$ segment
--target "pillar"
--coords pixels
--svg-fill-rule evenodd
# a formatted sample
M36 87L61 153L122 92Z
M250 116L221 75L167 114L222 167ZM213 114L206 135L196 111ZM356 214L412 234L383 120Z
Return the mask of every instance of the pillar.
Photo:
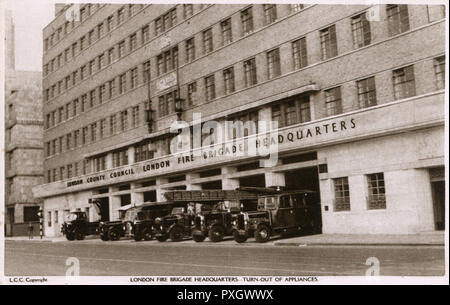
M225 166L227 167L222 167L221 170L223 176L222 183L222 189L225 190L234 190L240 186L239 179L235 178L229 178L227 177L228 175L236 172L237 171L236 167L229 167Z

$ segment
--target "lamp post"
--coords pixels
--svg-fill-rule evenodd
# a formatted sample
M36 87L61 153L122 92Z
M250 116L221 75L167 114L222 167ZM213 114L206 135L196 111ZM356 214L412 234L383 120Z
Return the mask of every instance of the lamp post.
M175 99L175 111L177 115L178 120L180 121L181 119L183 108L182 110L182 105L184 101L184 99L183 99L178 96Z
M152 132L153 120L153 112L151 108L151 99L150 99L145 103L146 119L146 120L148 128L148 132L150 133Z

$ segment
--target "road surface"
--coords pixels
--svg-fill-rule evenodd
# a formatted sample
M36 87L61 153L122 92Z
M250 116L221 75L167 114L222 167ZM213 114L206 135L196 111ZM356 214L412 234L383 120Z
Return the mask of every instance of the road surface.
M366 263L368 258L375 257L380 263L380 275L407 276L444 275L444 247L432 246L427 247L399 246L374 247L354 246L312 246L304 247L276 246L272 243L262 245L254 243L237 244L232 241L218 243L185 241L180 243L167 242L161 243L156 241L138 242L127 240L112 242L103 242L99 240L87 240L70 242L5 241L5 276L64 276L66 272L66 259L74 256L80 261L80 276L99 275L114 275L129 276L133 275L164 276L226 275L257 276L312 276L334 276L339 275L364 276L368 267Z

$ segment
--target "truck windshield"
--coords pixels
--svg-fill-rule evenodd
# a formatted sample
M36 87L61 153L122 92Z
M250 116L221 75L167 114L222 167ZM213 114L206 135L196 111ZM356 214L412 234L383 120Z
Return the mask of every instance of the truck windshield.
M77 214L73 213L69 213L71 214L67 214L65 218L66 221L73 221L77 219Z

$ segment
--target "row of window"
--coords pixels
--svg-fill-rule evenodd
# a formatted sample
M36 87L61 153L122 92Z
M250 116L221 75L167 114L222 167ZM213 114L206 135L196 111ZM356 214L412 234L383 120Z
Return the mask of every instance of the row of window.
M141 66L142 70L142 74L140 79L138 74L138 67L135 67L110 80L96 88L84 94L63 106L59 107L58 109L46 114L45 128L49 128L78 115L97 105L105 102L106 101L137 87L141 80L146 82L150 74L150 62L146 61ZM58 94L60 91L60 84L58 87L52 90L57 90Z
M131 18L144 8L144 4L129 4L123 6L105 20L95 27L64 51L44 65L44 77L58 69L106 34L122 24L127 18ZM155 19L155 36L167 31L177 23L176 7L161 16ZM148 23L138 31L130 36L128 50L130 52L137 48L137 38L139 31L142 45L150 41L150 26ZM185 18L190 17L193 13L193 4L183 4ZM125 52L125 40L118 45L118 58L124 56ZM113 48L107 51L110 64L114 59L110 58L115 56ZM99 71L101 68L101 63L99 62ZM200 10L203 9L203 5L200 5ZM86 8L82 8L81 11Z
M134 51L138 46L138 34L140 31L140 45L148 43L150 39L150 29L148 24L128 37L127 41L123 40L113 47L104 52L64 78L64 79L44 90L44 101L47 101L55 97L84 79L89 76L111 64L115 61L129 53ZM72 44L71 48L68 48L44 66L44 76L54 71L66 63L94 41L94 32L93 30L87 35L81 37L79 41ZM157 56L157 77L174 69L178 66L178 46ZM212 28L203 31L203 53L206 54L213 51ZM231 25L231 18L221 22L223 39L224 44L232 42ZM186 54L187 62L192 62L195 58L195 43L194 38L186 40ZM165 20L165 16L175 16L167 19L169 20L176 21L175 8L155 20ZM250 27L248 24L253 24L252 17L243 18L243 26ZM97 28L97 39L103 35L103 22ZM192 9L188 9L192 4L186 4L182 6L186 9L186 18L190 16ZM241 12L245 17L248 13L251 16L252 6ZM276 14L276 5L268 5L271 7L270 11ZM293 12L299 10L299 5L293 5ZM167 26L163 26L164 31L168 30ZM125 8L123 7L117 11L120 12ZM120 24L122 21L118 17Z
M79 23L83 22L90 16L100 8L101 4L86 4L78 10L80 11L75 11L76 7L75 5L70 8L71 12L70 21L68 20L61 26L59 27L45 39L43 44L44 46L44 51L48 50L61 40L75 28L75 22Z
M93 143L106 137L114 135L120 132L124 132L130 128L137 128L140 124L140 118L141 114L139 105L130 108L130 110L124 110L118 113L112 115L108 118L104 118L97 121L60 137L47 142L45 143L46 151L46 157L54 155L89 143ZM131 124L128 122L131 118Z
M106 169L106 155L104 154L89 159L85 159L81 161L68 164L60 167L47 170L47 181L48 183L71 178L92 173L93 172L98 172ZM154 158L154 154L148 141L144 141L144 142L134 145L134 161L137 162L148 160ZM128 153L128 148L124 148L112 152L112 168L129 164Z
M368 191L367 202L367 210L386 209L386 197L385 182L384 173L375 173L366 175L367 187ZM334 199L333 206L335 212L347 211L351 211L351 206L350 189L349 184L348 177L341 177L339 178L332 179L333 183L334 191Z

